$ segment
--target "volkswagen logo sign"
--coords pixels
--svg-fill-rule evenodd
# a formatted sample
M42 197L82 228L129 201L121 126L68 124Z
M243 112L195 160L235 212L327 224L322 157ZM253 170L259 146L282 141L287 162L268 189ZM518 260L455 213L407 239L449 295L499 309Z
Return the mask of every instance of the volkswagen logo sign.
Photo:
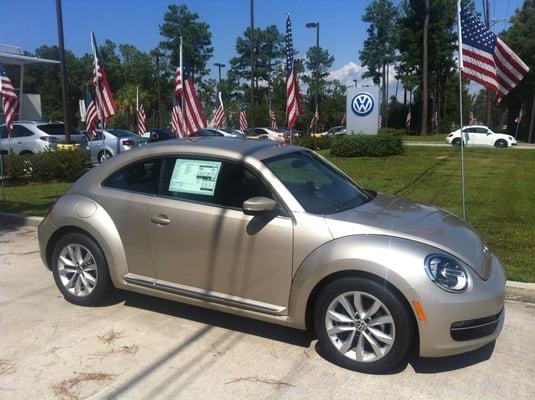
M364 92L360 92L354 97L351 103L351 107L353 112L358 116L363 117L369 115L373 111L374 105L374 101L373 97L369 94Z

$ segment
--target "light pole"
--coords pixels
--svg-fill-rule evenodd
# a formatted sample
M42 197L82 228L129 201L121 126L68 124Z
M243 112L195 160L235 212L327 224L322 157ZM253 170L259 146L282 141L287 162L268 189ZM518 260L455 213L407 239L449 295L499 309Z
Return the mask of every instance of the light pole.
M161 97L160 76L160 51L156 48L155 55L156 71L157 83L158 105L158 127L162 127L161 106Z
M319 38L320 22L313 22L311 23L307 23L306 26L308 28L316 28L316 72L315 70L316 78L315 103L315 112L319 113L319 88L320 66L319 67L320 60L320 55ZM317 130L317 123L316 128Z
M69 101L67 76L65 55L62 10L61 0L56 0L57 25L59 46L60 68L63 106L65 142L70 145L70 119L68 101ZM21 94L22 92L22 86L21 88Z
M213 64L218 68L218 85L220 91L221 75L221 68L224 68L226 64L218 63L217 62Z

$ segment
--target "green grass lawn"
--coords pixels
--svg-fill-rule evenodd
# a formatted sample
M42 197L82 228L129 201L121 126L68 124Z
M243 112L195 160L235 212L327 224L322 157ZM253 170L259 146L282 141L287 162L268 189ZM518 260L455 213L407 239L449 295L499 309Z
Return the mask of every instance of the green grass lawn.
M467 220L479 231L494 252L499 256L506 267L509 279L535 283L535 151L516 149L503 149L465 148ZM456 214L461 215L460 168L459 150L449 147L434 148L428 147L407 147L405 155L385 158L356 158L352 159L331 157L328 151L321 152L363 186L383 192L400 195L443 208ZM0 202L0 211L20 213L28 215L43 215L49 204L69 187L68 183L38 184L5 188L5 201Z
M6 186L4 189L4 198L0 190L0 212L6 212L37 216L43 216L50 204L70 187L71 183L51 183L47 184L31 184L20 186Z
M403 135L402 137L403 141L427 142L441 142L441 143L445 142L446 136L448 135L444 134L433 134L431 135Z

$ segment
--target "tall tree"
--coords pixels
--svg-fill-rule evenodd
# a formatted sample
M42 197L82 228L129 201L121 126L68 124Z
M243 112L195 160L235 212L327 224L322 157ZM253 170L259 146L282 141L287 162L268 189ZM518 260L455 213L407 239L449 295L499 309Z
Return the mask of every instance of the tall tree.
M183 37L183 53L184 59L193 72L194 76L202 77L208 74L207 62L212 57L213 51L211 44L211 32L208 24L204 22L200 22L198 13L190 12L186 5L182 4L178 5L172 4L168 6L168 10L164 15L164 22L160 27L160 34L167 39L160 42L160 47L167 52L171 60L171 64L178 63L179 53L180 37Z
M308 86L308 97L309 109L314 112L312 99L316 92L317 88L316 78L315 74L317 66L318 59L317 55L318 51L316 46L312 46L308 50L305 57L304 64L309 73L301 78ZM323 103L323 101L328 95L325 90L327 82L325 78L329 75L329 70L332 66L335 60L334 56L330 55L327 49L320 47L319 50L319 83L320 103Z
M370 24L367 30L368 35L364 42L362 50L360 52L360 58L362 65L367 67L367 71L361 76L364 78L371 77L376 84L382 84L382 93L383 105L387 114L388 104L388 67L394 60L396 48L395 31L393 28L396 22L398 15L398 11L391 0L373 0L366 8L361 20ZM387 117L385 117L385 124L387 121Z
M522 104L525 104L524 115L524 124L521 125L523 135L529 142L533 141L535 134L535 0L525 0L523 4L515 13L511 20L511 27L501 35L504 40L519 57L527 64L530 69L528 73L515 89L509 95L504 98L504 103L506 103L509 109L508 126L515 127L514 120L518 113Z

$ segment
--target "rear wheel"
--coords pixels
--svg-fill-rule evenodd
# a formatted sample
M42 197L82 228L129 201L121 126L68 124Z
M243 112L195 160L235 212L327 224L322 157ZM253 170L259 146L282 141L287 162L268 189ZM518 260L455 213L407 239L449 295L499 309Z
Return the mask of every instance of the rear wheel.
M98 158L99 163L101 163L108 159L112 158L112 154L108 151L106 150L99 153Z
M460 147L461 145L461 139L459 138L455 138L454 140L453 138L452 145L456 147Z
M371 280L362 278L344 278L331 283L320 293L314 312L314 323L320 346L332 362L343 367L362 372L377 373L392 369L405 359L413 337L411 319L407 310L400 299L390 289Z
M508 147L508 145L506 141L502 139L496 140L495 147L500 148L504 148Z
M92 305L96 304L103 299L111 286L108 268L104 255L101 249L93 239L81 233L69 233L61 238L55 245L52 257L53 274L57 286L64 296L68 301L78 305Z

